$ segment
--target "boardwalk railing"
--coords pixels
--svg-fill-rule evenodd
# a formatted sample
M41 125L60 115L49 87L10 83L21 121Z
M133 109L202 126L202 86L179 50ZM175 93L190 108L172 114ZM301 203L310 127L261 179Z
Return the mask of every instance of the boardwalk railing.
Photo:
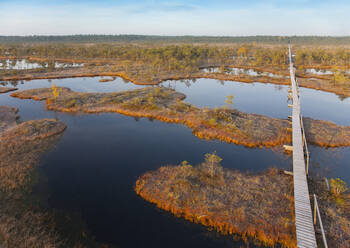
M306 174L308 177L309 171L310 154L309 152L307 143L306 139L304 126L303 122L303 118L301 114L300 116L300 120L302 132L303 138L304 147L305 151L306 163Z
M317 246L313 221L306 174L305 167L304 141L303 140L304 135L303 134L301 128L300 101L297 86L295 79L295 70L292 61L291 48L289 47L290 76L292 85L292 97L293 101L292 112L292 119L293 163L294 198L295 204L295 221L297 241L297 246L300 248L316 248Z
M314 225L316 225L317 221L317 219L318 217L320 227L321 229L322 236L323 242L325 248L328 248L327 242L324 229L323 226L323 225L320 213L318 204L316 195L314 193L313 197L314 195ZM317 218L316 215L317 213Z

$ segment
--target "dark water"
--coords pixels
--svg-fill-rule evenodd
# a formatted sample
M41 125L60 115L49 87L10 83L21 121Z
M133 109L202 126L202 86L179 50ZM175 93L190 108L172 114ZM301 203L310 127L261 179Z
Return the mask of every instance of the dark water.
M54 149L44 156L41 165L48 182L49 202L51 208L80 213L88 228L98 241L124 247L240 247L240 243L234 242L230 237L223 237L201 226L186 222L158 209L140 198L134 193L133 188L138 177L147 171L156 169L164 165L177 164L184 160L196 165L202 161L205 153L216 151L219 156L223 158L222 165L227 168L237 169L243 171L262 171L271 167L290 168L291 162L290 158L279 150L261 149L251 149L221 142L200 140L193 135L190 129L184 126L128 117L117 114L74 115L58 113L58 118L69 126ZM231 94L235 95L234 106L240 110L284 118L291 112L286 106L286 88L267 84L244 84L233 82L226 82L222 86L219 81L203 79L189 85L181 82L164 82L187 95L187 101L197 105L210 107L223 105L227 95ZM349 148L326 150L319 148L311 148L312 169L324 175L338 177L350 182L350 167L346 164L350 157ZM301 93L302 97L303 110L312 117L326 116L318 111L323 106L312 106L322 104L329 112L328 119L349 124L349 120L345 116L335 114L333 107L346 113L349 102L339 100L336 95L303 89ZM92 92L104 92L133 89L140 87L119 79L108 83L99 83L97 77L96 78L76 79L53 80L57 86L67 86L77 91ZM54 114L45 110L44 103L12 98L3 93L0 97L0 105L17 106L20 110L21 120L37 119L54 116ZM51 83L46 80L36 80L16 86L22 89L44 87L50 87Z

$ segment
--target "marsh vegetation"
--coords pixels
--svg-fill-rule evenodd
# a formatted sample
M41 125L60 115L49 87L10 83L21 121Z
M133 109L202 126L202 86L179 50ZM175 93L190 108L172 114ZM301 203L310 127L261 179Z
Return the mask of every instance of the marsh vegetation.
M285 247L296 247L296 241L293 220L293 206L292 181L290 177L279 173L277 169L272 169L260 174L252 174L224 169L220 164L221 158L214 153L205 155L205 161L197 166L192 165L185 161L181 164L176 166L164 166L155 171L147 172L137 180L135 188L136 193L146 200L155 204L160 208L169 211L178 217L213 228L218 232L229 235L237 234L247 241L254 240L264 245L272 247L279 244Z
M63 174L52 173L51 177L71 177L76 166L83 164L84 177L80 173L66 189L63 183L52 193L56 206L65 205L66 196L55 198L62 192L70 197L68 202L79 209L93 204L93 208L83 213L91 219L90 226L101 239L118 239L117 244L122 242L112 233L118 221L121 235L134 232L141 237L147 227L141 232L127 227L141 223L136 221L135 212L149 208L128 195L136 176L143 174L136 183L135 191L143 198L176 215L196 223L200 223L223 234L237 235L244 240L258 245L295 247L295 238L293 218L293 203L291 179L276 169L267 169L263 172L242 172L249 166L260 169L269 167L273 164L286 168L289 160L282 155L267 156L268 152L277 154L281 146L291 142L290 122L284 118L289 113L273 118L273 110L268 109L261 115L236 107L236 92L227 92L226 106L201 106L186 102L186 95L170 88L154 87L115 92L108 85L120 83L118 77L136 84L156 85L169 79L191 79L206 78L228 81L251 83L259 82L280 85L290 84L287 73L288 62L285 45L274 45L247 43L176 44L169 42L163 45L139 43L135 44L113 43L80 44L72 43L0 44L0 80L7 80L15 87L22 88L22 84L29 85L34 82L19 83L15 80L46 79L101 76L99 87L106 87L107 94L95 88L89 92L80 92L89 83L81 81L78 86L69 81L65 87L41 88L13 92L12 97L46 102L46 109L54 111L66 119L75 118L70 124L76 131L69 140L65 153L50 156L50 163L62 168ZM65 126L60 121L53 119L30 120L22 123L16 123L17 109L2 107L0 113L1 171L0 242L10 247L37 243L41 246L73 246L75 242L62 239L48 211L28 205L26 201L35 182L34 177L39 158L56 143ZM296 48L296 62L299 86L335 93L343 100L350 95L349 63L350 53L348 47L302 46ZM331 182L331 191L320 196L322 209L327 227L329 240L334 247L349 245L348 214L348 190L338 190ZM350 127L304 117L307 142L324 147L350 146ZM219 147L231 143L252 147L274 149L252 149L231 145L226 149L241 159L231 164L240 171L225 168L220 165L221 158L214 154L207 154L203 163L193 167L187 161L177 166L156 167L164 163L159 160L149 173L154 157L160 157L159 153L168 154L158 159L166 160L174 154L171 164L176 164L184 149L198 157L215 147ZM139 117L166 122L183 124L191 128L193 134L204 140L192 139L178 145L175 135L170 138L168 125L140 120ZM101 164L125 164L133 172L128 172L129 181L124 180L124 168L119 168L111 181L121 183L107 190L106 179L110 173L104 173L105 177L98 182L98 172L106 170ZM129 164L136 151L141 155L141 150L151 154L146 166L139 169L140 159ZM99 197L106 194L109 198L128 199L134 207L109 204ZM118 218L111 220L95 220L96 209ZM27 116L47 114L40 103L30 103L36 105ZM84 229L77 228L78 245L83 246L87 236ZM88 157L83 163L79 154L88 153L83 143L94 144ZM157 154L146 148L154 137L148 135L146 129L158 134L152 148ZM135 117L132 121L106 114L93 114L112 112ZM88 178L89 167L94 168L89 182L82 189L75 185ZM30 102L7 97L11 94L2 94L4 100L24 105ZM66 153L69 166L64 166L59 163ZM284 158L275 163L265 161L279 156ZM96 124L98 119L107 120L108 125ZM138 146L142 137L148 136L143 146ZM0 91L7 92L16 88L1 87ZM102 207L90 202L100 198ZM98 150L97 145L106 152L95 156ZM126 246L133 243L134 237L125 242ZM179 136L185 137L183 127L175 127L182 130ZM77 132L83 141L76 143ZM124 140L120 133L128 134L128 138ZM210 140L217 139L225 142L206 142ZM133 84L124 89L133 89L137 86ZM113 142L104 143L113 135ZM108 132L97 131L103 126ZM162 128L147 129L151 125ZM119 155L111 160L111 153ZM156 219L157 212L152 217L149 222ZM94 190L101 185L103 191ZM113 123L108 122L109 118L115 118ZM84 118L91 118L87 125ZM220 102L224 103L224 97L220 96ZM108 221L115 222L105 227ZM66 116L64 112L76 114ZM242 160L242 154L249 154ZM81 193L77 198L75 190ZM61 221L69 226L71 222ZM252 102L259 104L255 97ZM76 153L77 146L82 148ZM119 158L126 154L128 158ZM118 146L118 141L125 145ZM254 153L259 158L252 158ZM264 159L264 166L259 165ZM101 132L103 136L94 135ZM92 114L86 117L84 113Z

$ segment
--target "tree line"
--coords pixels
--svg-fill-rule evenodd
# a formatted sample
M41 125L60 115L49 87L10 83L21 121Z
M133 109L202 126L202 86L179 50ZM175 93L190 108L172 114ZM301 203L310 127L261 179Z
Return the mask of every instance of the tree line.
M0 43L4 44L19 43L95 43L107 43L111 42L128 43L152 43L157 42L164 43L241 43L257 43L280 44L287 44L290 40L293 44L314 45L350 45L350 36L335 37L333 36L167 36L145 35L72 35L50 36L35 36L0 36Z
M213 65L218 66L234 64L241 65L282 67L288 65L288 61L287 46L262 46L251 44L240 44L227 46L219 45L195 45L191 44L171 45L156 45L148 46L144 45L110 44L88 44L47 43L43 44L22 44L0 45L0 56L4 57L13 56L18 58L25 57L32 57L43 58L53 62L56 59L89 60L99 60L109 62L114 61L119 64L131 65L136 63L151 67L155 70L180 70L189 71L198 70L199 67ZM315 65L344 66L350 65L350 49L339 47L334 48L310 47L294 47L296 53L295 62L296 66Z

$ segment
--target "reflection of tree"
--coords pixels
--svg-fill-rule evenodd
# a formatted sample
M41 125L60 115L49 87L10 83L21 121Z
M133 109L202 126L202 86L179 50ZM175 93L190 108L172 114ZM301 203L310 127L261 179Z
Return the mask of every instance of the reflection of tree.
M234 96L232 94L228 96L226 96L226 98L225 103L229 106L227 107L232 109L233 107L233 102Z
M17 60L12 60L10 63L11 69L16 66L17 62Z
M281 91L283 88L283 86L279 85L275 85L275 89L278 91Z
M18 81L10 81L10 84L15 87L18 85Z
M334 171L338 169L347 165L346 163L348 158L350 155L350 148L323 148L311 146L310 174L326 177L329 178L334 176Z
M27 70L30 68L28 68L30 63L29 59L25 58L27 59L24 59L25 69Z
M337 95L340 100L342 101L348 98L348 96L342 95Z
M7 68L7 61L5 60L1 60L0 62L1 66L4 70Z
M187 80L183 83L185 84L187 88L190 88L191 84L189 80Z

